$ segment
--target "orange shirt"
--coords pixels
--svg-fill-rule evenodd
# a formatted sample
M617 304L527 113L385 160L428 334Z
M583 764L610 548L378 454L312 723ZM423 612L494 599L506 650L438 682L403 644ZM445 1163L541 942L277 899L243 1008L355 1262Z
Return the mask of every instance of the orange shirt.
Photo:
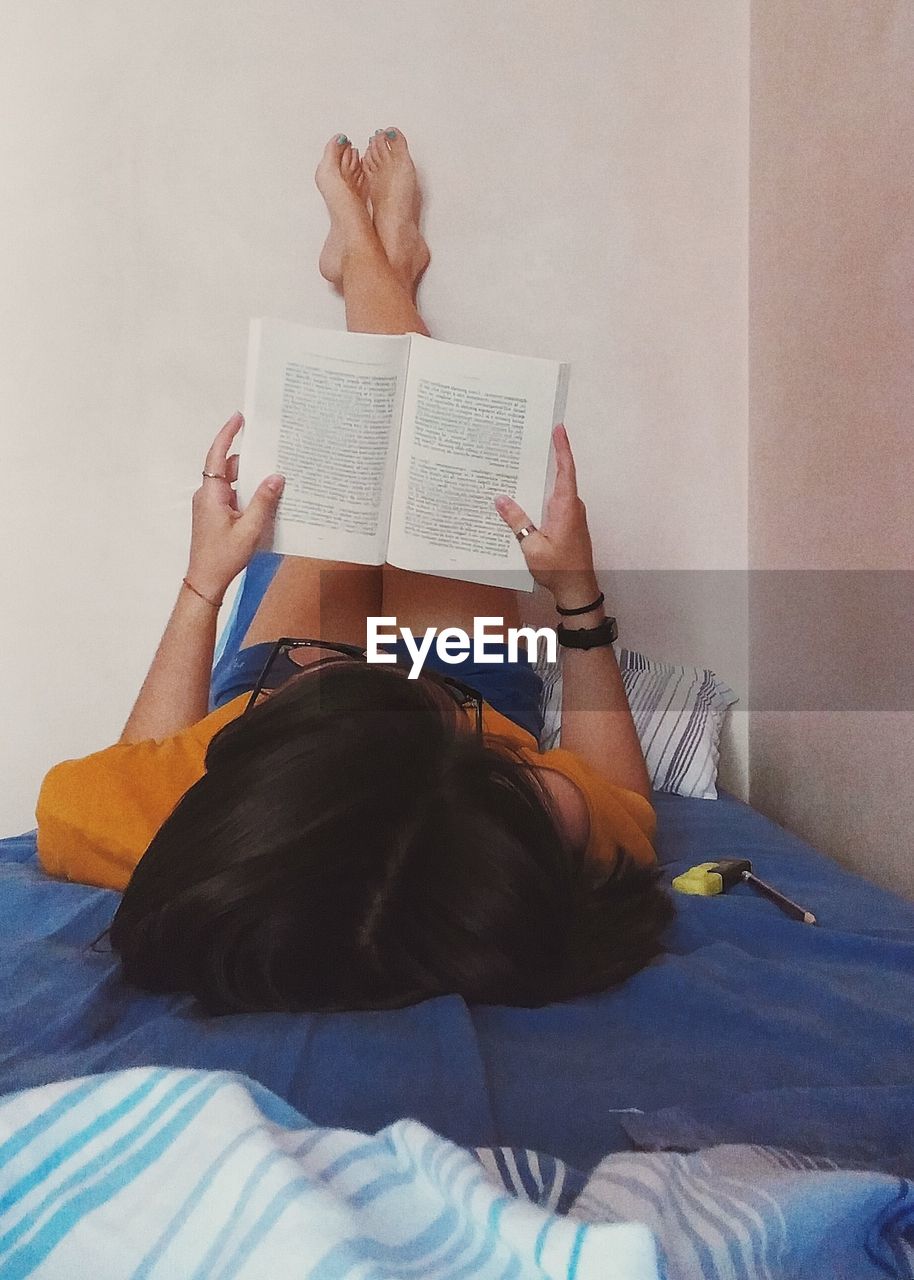
M51 769L43 781L36 808L38 860L50 875L122 891L153 837L184 793L203 775L206 748L218 729L241 713L249 695L242 694L188 728L164 739L114 745L78 760L65 761ZM483 731L512 739L530 763L557 770L577 785L585 799L590 819L589 854L613 860L620 845L639 863L653 863L656 815L649 801L632 791L610 784L569 750L557 749L541 753L533 736L484 703Z

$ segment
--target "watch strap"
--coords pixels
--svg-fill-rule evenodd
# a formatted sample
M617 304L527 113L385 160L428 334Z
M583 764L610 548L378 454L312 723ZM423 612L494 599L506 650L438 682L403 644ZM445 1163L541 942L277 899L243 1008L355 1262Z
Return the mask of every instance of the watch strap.
M557 629L558 642L562 647L567 648L587 650L593 648L611 645L618 638L618 627L615 617L608 617L596 627L573 629L560 625Z

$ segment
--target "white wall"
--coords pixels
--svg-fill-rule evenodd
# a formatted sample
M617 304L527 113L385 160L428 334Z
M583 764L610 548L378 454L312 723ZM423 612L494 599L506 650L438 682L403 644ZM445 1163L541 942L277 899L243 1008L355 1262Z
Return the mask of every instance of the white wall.
M0 207L0 388L2 392L4 659L3 834L30 828L39 780L51 763L105 746L117 738L155 649L186 564L191 498L211 435L241 402L248 317L259 313L341 328L343 307L315 269L327 222L312 174L326 137L341 129L362 145L375 128L397 123L411 142L426 192L425 230L434 258L419 298L432 332L443 339L568 360L574 365L567 416L602 567L618 569L739 570L747 564L746 264L747 260L748 0L519 2L515 0L359 0L339 3L94 0L72 5L6 0L0 68L0 143L5 181ZM649 577L615 601L626 643L662 658L712 664L741 693L747 684L744 601L738 588L722 615L687 575ZM745 786L745 728L738 716L726 776L732 786Z

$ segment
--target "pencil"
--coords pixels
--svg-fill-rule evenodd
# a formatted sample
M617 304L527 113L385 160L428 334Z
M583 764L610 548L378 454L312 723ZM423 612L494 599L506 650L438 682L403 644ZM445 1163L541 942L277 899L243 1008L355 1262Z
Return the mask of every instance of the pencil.
M817 923L815 915L789 899L748 871L742 871L741 877L745 882L751 884L754 888L773 902L792 918L804 923L815 925Z

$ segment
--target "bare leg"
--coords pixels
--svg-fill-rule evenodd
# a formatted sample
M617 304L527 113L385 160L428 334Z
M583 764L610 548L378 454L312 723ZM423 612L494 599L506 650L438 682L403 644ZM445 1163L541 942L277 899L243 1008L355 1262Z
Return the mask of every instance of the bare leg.
M408 290L393 270L369 220L367 224L370 234L352 238L342 252L342 284L348 330L357 332L395 334L414 332L430 336Z
M430 261L429 250L420 230L422 202L417 175L406 140L401 131L392 128L385 130L377 130L366 149L363 161L359 161L358 150L350 146L345 149L340 167L345 179L365 204L370 200L372 221L379 241L390 265L414 304L419 282ZM343 292L342 260L346 237L337 220L332 218L330 231L320 256L320 273Z
M374 134L364 159L375 227L391 266L397 273L413 301L418 284L431 258L420 229L421 199L415 168L403 132L392 127ZM507 627L518 625L517 597L513 591L409 572L385 564L383 584L383 615L396 617L400 626L409 626L415 634L430 627L457 626L471 632L475 616L502 616ZM344 280L349 328L362 328L372 320L372 299L363 292L370 289L373 267L363 259L356 271L349 260L350 277ZM410 330L428 335L428 331L417 312L415 321L409 325ZM403 309L403 320L408 320L408 311Z
M389 265L367 208L365 182L355 149L336 138L329 141L315 176L331 215L331 232L321 256L321 273L332 276L338 271L346 305L347 327L354 331L382 333L428 332L413 304L411 292ZM382 613L382 568L287 555L272 580L243 641L247 645L276 640L280 635L334 639L348 643L365 644L365 618Z
M282 636L298 638L320 638L364 646L366 642L366 617L380 615L382 605L381 568L295 556L285 556L265 593L244 639L244 646L275 640Z
M397 616L399 625L413 627L463 625L472 628L472 618L478 614L503 616L507 626L516 625L517 607L514 592L410 573L385 565L382 569L307 558L285 557L266 593L243 643L249 645L284 635L320 637L352 643L365 642L365 618L382 614ZM415 260L415 273L412 277L393 270L370 215L351 163L350 146L340 144L335 136L327 145L315 178L327 203L340 260L340 281L345 303L348 330L372 333L429 333L414 303L417 282L428 262L421 252ZM399 180L396 186L403 211L415 208L407 184ZM394 205L390 199L385 207L387 234L393 244ZM409 242L409 232L398 233L400 244ZM400 156L409 157L403 135ZM392 164L402 163L391 150Z
M331 217L331 226L319 258L319 269L321 274L338 288L342 286L342 252L345 241L345 236L337 221ZM367 206L369 191L367 178L359 158L358 150L345 142L340 143L339 138L346 135L337 135L337 148L340 154L340 172L347 184Z
M415 302L417 285L430 261L429 249L420 231L421 211L421 194L416 172L405 137L400 130L390 126L387 130L377 130L369 143L363 162L374 225L389 262Z

